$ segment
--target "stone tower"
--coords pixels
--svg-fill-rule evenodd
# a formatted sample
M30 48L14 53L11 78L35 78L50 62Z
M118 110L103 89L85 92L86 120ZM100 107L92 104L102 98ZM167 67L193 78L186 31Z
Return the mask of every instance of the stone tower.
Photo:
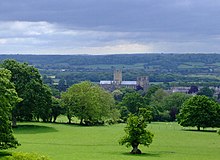
M141 77L137 77L137 86L138 86L142 87L144 91L146 91L148 87L149 83L149 80L147 76L143 76Z
M115 70L114 73L114 78L113 83L117 84L115 85L120 85L122 81L122 70Z

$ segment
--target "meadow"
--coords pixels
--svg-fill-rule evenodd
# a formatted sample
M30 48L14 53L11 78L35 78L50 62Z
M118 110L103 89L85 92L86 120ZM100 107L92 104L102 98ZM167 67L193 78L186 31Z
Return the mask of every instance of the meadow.
M192 130L195 128L184 128L175 123L151 123L147 128L155 134L153 141L149 148L147 147L140 146L140 148L144 154L140 155L133 155L129 154L131 148L127 148L118 144L118 140L124 135L124 131L125 124L119 124L106 126L84 127L76 125L43 123L37 123L29 122L27 123L19 123L19 127L14 130L15 135L21 144L16 150L9 150L6 152L28 152L37 153L49 156L53 160L135 160L140 160L144 159L153 160L205 160L216 160L220 159L220 137L213 129L205 130L200 132ZM4 152L0 152L0 160L5 160Z

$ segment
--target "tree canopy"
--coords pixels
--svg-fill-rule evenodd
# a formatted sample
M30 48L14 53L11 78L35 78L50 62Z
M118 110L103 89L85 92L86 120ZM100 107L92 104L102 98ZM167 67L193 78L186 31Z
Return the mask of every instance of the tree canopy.
M120 105L125 106L126 106L129 112L133 114L137 114L139 112L139 108L145 108L146 104L145 106L145 102L144 97L143 97L137 92L131 92L133 93L129 93L125 94L125 95L122 100L122 104Z
M60 115L65 113L64 109L61 105L60 99L53 97L52 98L52 104L51 113L51 117L50 121L52 121L53 118L53 122L56 122L57 117Z
M20 97L24 100L23 101L17 104L15 108L13 110L13 125L16 125L16 119L23 120L27 120L29 121L34 119L32 118L38 118L36 119L42 118L46 121L47 118L44 116L49 112L52 101L51 96L50 89L46 86L43 84L40 73L39 72L35 67L31 66L26 63L20 63L14 60L5 60L1 65L2 67L11 71L11 81L14 83L16 91L19 97Z
M16 148L19 144L17 140L14 137L12 133L12 129L10 120L11 118L11 112L13 108L21 99L18 97L14 86L10 81L11 76L10 71L4 69L0 69L0 150L5 149L12 148Z
M162 103L164 109L168 110L169 112L170 117L170 121L174 121L176 120L176 116L179 112L183 103L189 98L192 96L188 94L175 92L176 93L173 93L165 97Z
M214 94L214 90L209 88L210 87L203 87L202 90L201 88L197 94L198 95L204 95L210 98L212 98Z
M180 109L180 113L178 116L178 123L183 126L185 127L189 126L196 127L199 131L202 126L204 128L209 127L219 127L220 125L220 108L219 104L212 99L208 98L207 96L201 95L197 95L190 98L184 102L181 111Z
M114 106L115 106L115 102L113 97L111 94L100 87L90 82L86 81L78 84L72 85L67 91L62 93L61 97L62 103L65 109L66 109L66 113L69 120L69 124L71 122L71 118L74 116L80 119L80 123L83 124L90 125L98 123L103 123L104 119L111 118L112 113L117 111Z

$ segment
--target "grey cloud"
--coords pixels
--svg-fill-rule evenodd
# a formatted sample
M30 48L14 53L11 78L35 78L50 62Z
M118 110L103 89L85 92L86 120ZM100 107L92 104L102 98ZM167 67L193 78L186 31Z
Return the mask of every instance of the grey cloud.
M61 46L65 48L78 47L95 47L110 46L114 44L119 45L121 43L138 44L148 45L153 46L155 52L162 51L184 51L190 48L196 51L200 50L209 51L215 50L220 51L218 45L220 41L219 37L220 33L220 1L216 0L1 0L0 5L0 45L11 40L23 44L20 46L31 50L31 43L25 44L25 39L34 41L33 48L53 48ZM10 23L14 25L17 20L24 27L20 30L4 24ZM19 48L17 45L15 48Z
M109 29L117 31L142 31L146 32L153 31L158 31L165 32L169 31L192 32L199 32L206 33L211 30L215 33L220 26L220 22L218 21L220 14L219 8L220 4L219 0L151 0L75 0L12 0L0 1L0 20L9 20L32 21L46 21L54 23L60 23L72 27L85 29L89 28L96 29Z

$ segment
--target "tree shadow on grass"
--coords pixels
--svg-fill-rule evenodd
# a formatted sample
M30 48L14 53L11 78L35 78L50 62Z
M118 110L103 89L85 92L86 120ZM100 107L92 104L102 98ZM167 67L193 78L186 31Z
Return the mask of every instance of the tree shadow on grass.
M183 129L181 130L186 131L199 132L209 132L216 133L217 131L217 130L203 129L199 130L195 129Z
M132 154L128 152L124 153L121 154L128 156L141 157L160 157L160 154L158 153L148 153L136 154Z
M0 159L2 157L11 156L12 154L10 152L4 151L0 151Z
M57 130L55 128L46 126L34 125L17 125L19 126L13 129L16 134L33 134L46 133L53 132L57 132Z
M128 152L124 153L122 153L123 155L135 157L160 157L165 154L175 154L175 152L171 151L160 151L156 152L152 152L139 154L132 154Z

